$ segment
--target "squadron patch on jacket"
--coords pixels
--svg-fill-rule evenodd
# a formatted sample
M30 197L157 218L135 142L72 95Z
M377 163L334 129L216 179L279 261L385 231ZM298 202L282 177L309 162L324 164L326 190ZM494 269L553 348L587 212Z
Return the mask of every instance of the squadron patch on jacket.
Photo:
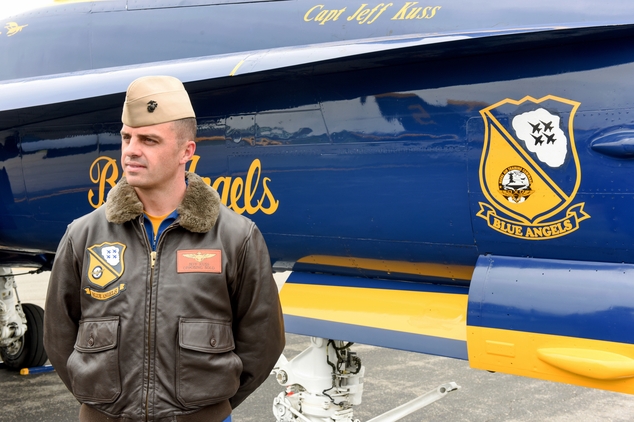
M100 244L91 246L87 248L88 255L89 259L88 272L87 276L90 283L100 288L104 288L118 280L123 275L124 269L124 253L126 249L126 245L118 242L105 242Z
M221 250L202 250L177 250L177 273L222 273L222 254Z
M571 100L550 95L539 99L528 96L520 100L505 99L482 110L485 133L479 172L480 183L486 202L479 202L480 210L476 215L486 221L489 228L505 235L526 240L547 240L567 235L579 229L580 223L591 217L584 210L585 203L574 200L581 182L581 168L574 137L574 116L581 103Z

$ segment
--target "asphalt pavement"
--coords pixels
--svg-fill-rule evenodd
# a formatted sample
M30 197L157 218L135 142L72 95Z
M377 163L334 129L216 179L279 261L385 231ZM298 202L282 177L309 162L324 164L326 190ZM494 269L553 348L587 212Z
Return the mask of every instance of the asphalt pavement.
M449 381L455 381L461 388L428 407L402 419L403 422L437 421L468 422L528 422L539 421L568 422L603 421L634 421L634 397L627 395L471 369L467 362L452 359L356 344L352 348L366 366L363 403L355 408L355 417L364 422ZM27 375L0 369L0 403L1 407L0 422L47 422L76 421L79 405L54 372ZM234 422L259 422L274 421L272 410L273 399L283 390L271 375L268 380L234 411ZM23 303L36 303L43 307L49 273L17 277L19 296ZM309 338L288 334L285 354L289 359L308 347Z

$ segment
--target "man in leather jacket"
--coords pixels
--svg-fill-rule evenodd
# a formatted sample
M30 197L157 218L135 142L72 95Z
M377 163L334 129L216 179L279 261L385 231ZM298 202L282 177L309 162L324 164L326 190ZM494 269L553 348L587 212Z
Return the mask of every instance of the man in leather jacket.
M230 419L230 412L264 381L284 348L283 320L267 247L255 223L221 205L218 194L197 175L185 172L185 166L195 152L196 117L182 82L169 76L140 77L129 85L123 110L121 162L125 175L109 194L105 205L70 224L57 250L47 295L45 321L45 345L49 358L63 382L81 403L79 421L143 421L218 422Z

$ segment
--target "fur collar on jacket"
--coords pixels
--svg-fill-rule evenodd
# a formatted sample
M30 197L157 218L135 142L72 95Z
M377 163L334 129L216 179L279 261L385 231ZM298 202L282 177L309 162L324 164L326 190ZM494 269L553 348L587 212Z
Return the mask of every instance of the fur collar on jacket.
M219 196L215 190L203 182L197 174L187 172L186 177L188 181L188 185L185 196L177 210L180 217L179 224L184 228L192 232L201 233L208 232L214 225L218 217L220 206ZM108 194L106 204L106 217L109 222L117 224L122 224L140 216L143 212L143 205L139 199L133 187L128 184L124 176Z

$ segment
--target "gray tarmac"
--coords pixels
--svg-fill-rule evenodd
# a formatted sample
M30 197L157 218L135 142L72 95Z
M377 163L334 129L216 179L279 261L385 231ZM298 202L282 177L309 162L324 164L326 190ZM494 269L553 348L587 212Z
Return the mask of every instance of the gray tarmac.
M467 362L452 359L356 344L352 347L366 366L363 403L355 409L355 417L365 421L412 399L449 381L455 381L461 388L428 407L401 420L404 422L437 421L504 422L552 421L557 422L604 421L634 421L634 397L627 395L470 369ZM0 369L0 403L1 407L0 422L43 422L76 421L79 405L61 382L55 372L26 375ZM271 375L268 380L239 407L234 412L234 422L257 422L274 421L271 408L273 400L282 390ZM17 277L19 295L22 302L43 305L49 273L34 276ZM308 337L288 335L285 354L289 359L308 347Z

